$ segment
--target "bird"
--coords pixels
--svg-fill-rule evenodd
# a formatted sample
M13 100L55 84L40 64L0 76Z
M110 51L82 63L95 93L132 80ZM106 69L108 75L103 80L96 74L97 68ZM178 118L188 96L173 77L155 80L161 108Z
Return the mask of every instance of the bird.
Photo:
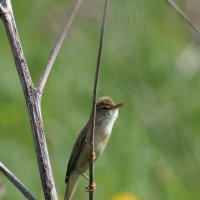
M91 143L89 142L91 131L91 117L78 136L72 150L68 164L67 169L65 181L66 185L65 197L64 200L71 200L74 193L77 187L79 181L79 177L82 176L89 181L89 178L85 174L89 166L89 160L91 157ZM122 103L118 104L114 103L111 97L105 96L101 96L96 103L96 108L94 140L94 160L99 158L103 152L106 146L112 131L112 128L118 116L118 108L124 104ZM93 188L86 187L88 191L96 189L96 185L94 184Z

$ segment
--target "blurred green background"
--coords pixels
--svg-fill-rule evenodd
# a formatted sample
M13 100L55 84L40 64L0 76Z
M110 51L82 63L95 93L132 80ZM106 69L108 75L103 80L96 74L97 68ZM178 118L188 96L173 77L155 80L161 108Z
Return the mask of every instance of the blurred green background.
M97 187L95 194L95 200L111 200L113 196L123 193L127 193L136 197L140 200L200 200L200 194L200 132L200 51L197 44L197 36L194 36L185 23L163 0L152 1L144 0L110 0L106 25L105 36L98 96L107 95L111 96L115 102L124 102L125 106L120 111L119 119L114 127L112 136L104 154L95 164L95 180ZM103 1L86 0L81 7L80 11L58 56L47 83L42 103L42 109L47 141L55 180L59 197L63 197L65 186L64 181L67 163L74 141L89 117L99 36L100 21L102 13ZM3 25L0 22L0 159L39 199L43 199L43 194L39 176L30 126L23 94ZM13 7L20 36L26 57L34 83L38 81L40 75L70 7L72 0L41 0L30 1L13 1ZM4 189L4 194L0 198L5 200L24 199L20 192L0 173L0 181ZM88 194L82 190L88 183L82 178L74 198L84 200L88 199ZM188 5L183 1L179 1L186 10ZM123 196L117 199L126 200Z

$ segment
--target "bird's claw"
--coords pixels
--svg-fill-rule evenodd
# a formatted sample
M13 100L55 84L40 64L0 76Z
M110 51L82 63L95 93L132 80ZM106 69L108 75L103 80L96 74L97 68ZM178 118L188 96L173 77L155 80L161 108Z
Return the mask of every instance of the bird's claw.
M96 155L94 151L91 155L91 158L90 159L94 161L95 159L96 161Z
M94 182L93 185L86 186L85 189L86 187L85 191L88 192L94 191L96 188L96 184Z

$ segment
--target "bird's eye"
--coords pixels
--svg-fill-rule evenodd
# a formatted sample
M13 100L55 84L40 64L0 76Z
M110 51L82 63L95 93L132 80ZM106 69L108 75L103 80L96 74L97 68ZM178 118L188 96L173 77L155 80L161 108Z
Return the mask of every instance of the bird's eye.
M107 111L105 110L108 110L108 107L106 106L102 107L103 109L103 110Z

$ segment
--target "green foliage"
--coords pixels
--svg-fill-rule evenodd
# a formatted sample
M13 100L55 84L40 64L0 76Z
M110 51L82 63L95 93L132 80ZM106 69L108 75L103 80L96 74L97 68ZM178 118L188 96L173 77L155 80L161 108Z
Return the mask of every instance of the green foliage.
M193 67L192 63L187 62L187 57L184 53L188 48L199 56L199 50L191 44L192 39L187 26L163 1L127 0L110 1L106 24L105 37L102 61L98 96L109 95L117 102L124 102L125 106L120 110L120 114L107 148L103 155L95 164L95 179L97 186L94 199L108 199L120 192L126 192L131 193L143 200L195 200L200 199L200 162L199 155L200 105L200 83L199 62ZM42 104L44 123L51 162L59 196L63 196L65 188L64 180L68 158L73 144L77 136L89 117L90 110L99 36L101 13L103 6L103 1L91 1L85 1L58 56L46 86ZM4 29L0 22L1 46L0 61L0 159L38 198L42 200L42 192L29 122L25 102ZM68 11L72 1L46 1L28 1L22 0L19 2L13 0L13 5L19 32L33 79L36 83L43 68ZM22 196L4 176L0 174L0 181L3 182L6 190L3 199L23 199ZM74 199L88 199L88 195L82 191L88 183L82 178Z

